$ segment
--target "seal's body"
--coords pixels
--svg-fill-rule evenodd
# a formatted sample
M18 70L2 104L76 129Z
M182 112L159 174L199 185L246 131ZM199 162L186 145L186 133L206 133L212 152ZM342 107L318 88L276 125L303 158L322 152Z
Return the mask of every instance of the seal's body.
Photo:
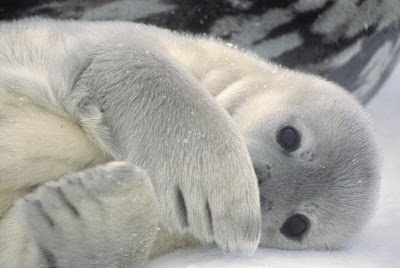
M122 22L68 22L45 20L26 20L0 24L0 97L2 162L0 166L1 178L0 265L7 267L41 265L75 267L142 266L150 255L156 256L181 246L214 241L223 249L253 252L261 239L261 245L289 248L334 248L343 244L349 236L361 228L359 224L369 218L379 178L375 143L369 121L359 104L339 87L320 78L283 69L264 62L253 55L235 49L213 40L181 35L154 27ZM162 229L156 237L159 224Z

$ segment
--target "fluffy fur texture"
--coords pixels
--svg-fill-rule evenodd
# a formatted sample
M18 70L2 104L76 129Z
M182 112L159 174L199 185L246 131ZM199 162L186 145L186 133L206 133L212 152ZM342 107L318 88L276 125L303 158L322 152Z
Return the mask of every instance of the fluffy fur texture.
M3 1L0 18L11 19L35 16L43 16L55 18L93 20L122 20L148 23L175 30L193 33L206 33L255 52L258 55L289 68L317 74L337 83L353 94L363 103L367 102L379 89L393 68L400 50L400 5L398 0L284 0L274 1L252 0L131 0L109 0L105 1L91 0L65 0L56 2L49 0L37 0L22 3L14 1Z
M0 141L5 162L1 164L0 196L5 205L1 207L3 215L0 224L0 265L6 267L40 265L70 267L142 266L149 255L156 256L179 247L214 241L225 250L254 251L261 239L261 245L284 248L338 248L361 228L371 215L379 183L379 169L376 146L370 121L359 104L338 86L316 77L283 69L264 62L251 54L233 49L213 40L184 36L154 27L122 22L67 22L44 20L26 20L0 24L0 74L2 130ZM287 218L296 213L305 214L311 221L310 231L300 240L291 240L281 234L280 229ZM301 133L300 149L287 153L276 142L277 131L284 125L294 125ZM126 160L146 170L150 177L127 163L115 162L99 165L112 160ZM158 218L162 229L157 233ZM258 174L259 188L253 166Z

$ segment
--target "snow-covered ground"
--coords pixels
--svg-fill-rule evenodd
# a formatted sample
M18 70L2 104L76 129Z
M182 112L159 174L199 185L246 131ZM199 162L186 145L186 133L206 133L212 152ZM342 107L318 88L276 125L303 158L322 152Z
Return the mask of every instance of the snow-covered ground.
M378 132L378 137L384 153L384 162L382 176L382 185L380 203L375 217L370 224L351 244L347 249L329 252L303 251L290 251L262 248L258 249L253 257L240 257L229 255L223 255L219 249L194 249L182 250L154 260L149 264L147 268L164 267L188 267L192 268L203 267L248 267L253 268L308 267L354 267L358 268L371 267L400 267L400 141L400 63L381 90L366 108L371 114L376 124Z

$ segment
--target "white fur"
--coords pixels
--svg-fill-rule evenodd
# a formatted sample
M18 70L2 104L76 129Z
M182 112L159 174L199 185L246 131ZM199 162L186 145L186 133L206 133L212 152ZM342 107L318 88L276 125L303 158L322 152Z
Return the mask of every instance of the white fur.
M12 169L22 163L39 172L32 180L28 174L24 179L32 184L21 182L10 191L6 188L4 198L9 203L28 192L31 187L62 176L68 172L103 162L108 158L128 160L146 169L150 175L159 199L162 213L161 224L171 231L179 233L189 231L205 242L215 240L223 249L254 251L258 244L260 235L260 212L256 179L245 145L227 113L217 105L194 77L166 53L154 35L160 33L159 38L169 36L170 40L181 38L155 28L125 23L84 23L29 20L12 23L2 23L0 45L5 48L0 56L0 87L8 94L18 94L15 100L19 104L18 98L23 98L33 105L27 113L36 115L32 120L26 119L27 126L44 125L37 134L44 143L38 144L48 157L40 163L35 163L24 153L14 157L5 169ZM65 157L65 151L71 152L71 162L80 164L62 169L52 162L64 162L55 159ZM15 136L19 141L33 137L24 128L23 136ZM9 145L12 141L7 135L1 143ZM4 186L11 184L11 178L4 177ZM26 145L32 153L38 151L37 147ZM41 110L54 116L41 116ZM57 142L56 136L69 137ZM185 199L183 210L179 194ZM65 123L70 132L59 127ZM50 145L51 140L64 145ZM121 29L115 32L115 26ZM133 36L126 36L127 31Z
M28 263L56 262L63 265L93 265L88 256L101 233L112 241L109 248L99 250L96 266L127 265L142 266L147 257L163 254L176 248L214 241L223 249L253 252L260 241L261 222L259 192L247 145L255 165L264 160L276 162L276 180L298 171L298 165L285 169L289 159L276 161L282 154L275 143L276 128L288 122L298 122L305 134L318 132L315 127L321 121L325 128L331 126L331 118L324 120L315 115L320 111L333 111L331 116L352 122L367 132L359 134L367 161L348 170L362 169L367 162L375 179L375 148L368 120L357 102L335 85L316 77L283 69L265 62L251 54L231 48L211 39L181 35L150 26L119 22L67 22L44 20L27 20L0 24L0 82L0 116L6 118L0 122L0 144L2 153L0 193L3 217L0 222L0 263L6 267L26 267ZM70 194L68 181L89 177L110 178L118 177L118 171L109 166L98 166L94 169L85 169L112 160L126 160L145 169L149 175L158 200L161 229L151 251L155 230L142 231L148 250L132 253L133 262L127 262L114 248L120 241L121 249L139 241L134 237L118 240L133 229L96 229L102 222L93 220L104 207L79 206L85 198ZM302 246L279 235L280 224L298 208L286 205L273 212L280 218L263 214L263 244L286 248L332 248L341 245L346 237L331 235L337 231L315 217L316 230ZM81 254L76 263L68 263L72 254L66 245L55 243L54 236L63 241L70 236L77 241L71 242ZM38 201L43 205L45 212L62 229L47 228L37 206ZM312 181L299 188L294 204L310 205L301 195L309 189ZM96 190L90 198L107 194L112 184L107 186L103 183L91 184ZM266 189L260 197L276 196L274 202L283 202L279 196L290 196L291 190L286 193ZM55 188L63 190L69 199L59 206L56 214L52 203L64 199L50 190ZM349 237L357 228L346 229L351 219L334 215ZM151 212L148 217L141 213L135 220L139 229L155 217ZM71 214L69 203L77 206L81 218L66 217ZM138 212L119 201L122 210L133 216ZM345 190L332 188L336 195L351 199ZM157 204L150 193L147 199L141 195L152 209ZM274 189L295 188L281 180ZM103 221L118 222L118 215L111 213ZM88 244L80 243L83 239L74 232L87 234ZM335 146L328 146L328 156L337 154ZM329 142L347 145L346 137ZM295 108L301 106L305 116L298 115ZM139 188L132 190L129 196L139 195ZM264 151L264 138L272 145ZM346 163L350 156L344 155L340 160ZM321 192L326 193L325 185L319 185ZM370 214L366 216L356 215L363 222ZM377 184L367 184L368 192ZM318 142L325 142L325 136L319 136ZM372 149L364 148L370 140ZM112 197L118 200L118 193L114 191ZM23 196L15 205L11 207L13 201ZM308 141L306 136L305 146L313 147ZM320 179L320 174L316 173L314 180ZM25 195L41 184L33 193ZM366 204L372 206L373 197ZM132 183L138 175L132 174ZM332 106L331 99L339 108ZM146 186L149 193L153 190Z
M24 195L30 190L47 181L56 179L72 171L79 170L107 161L107 157L90 141L79 126L67 119L50 112L26 97L12 92L3 88L0 92L1 119L0 124L0 144L1 152L0 174L1 193L0 212L1 216L11 205L14 200Z

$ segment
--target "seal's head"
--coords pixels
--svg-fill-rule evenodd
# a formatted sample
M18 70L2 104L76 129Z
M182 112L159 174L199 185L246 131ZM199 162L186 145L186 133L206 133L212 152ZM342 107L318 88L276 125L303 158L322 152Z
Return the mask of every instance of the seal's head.
M262 223L263 227L260 245L286 249L331 249L341 247L362 228L371 216L376 203L380 177L378 152L371 122L363 108L353 97L338 86L318 77L285 70L282 74L266 77L264 85L260 77L248 80L240 86L242 91L249 91L253 93L243 97L230 112L245 138L258 177L263 218ZM246 90L242 88L251 86L255 88Z

